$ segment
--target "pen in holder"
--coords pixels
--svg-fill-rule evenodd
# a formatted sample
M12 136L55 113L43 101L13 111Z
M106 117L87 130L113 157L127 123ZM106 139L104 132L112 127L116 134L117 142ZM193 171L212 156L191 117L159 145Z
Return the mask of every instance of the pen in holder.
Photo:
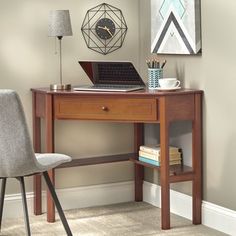
M162 79L163 77L163 69L166 63L166 60L163 61L163 63L160 63L160 61L156 59L151 59L153 60L148 60L146 61L148 68L148 88L151 89L155 89L161 86L159 84L159 79Z
M159 79L162 79L163 77L163 69L152 68L148 68L148 85L149 89L154 89L160 87L159 84Z

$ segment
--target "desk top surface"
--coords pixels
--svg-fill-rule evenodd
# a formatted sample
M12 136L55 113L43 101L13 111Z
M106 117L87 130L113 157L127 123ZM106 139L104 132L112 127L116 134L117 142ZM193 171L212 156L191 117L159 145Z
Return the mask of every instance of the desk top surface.
M55 95L91 95L89 96L98 95L109 95L118 96L122 95L131 96L137 95L138 96L170 96L192 94L200 93L201 95L203 92L202 90L188 89L182 89L174 91L165 91L151 90L147 89L134 91L130 92L111 92L105 91L107 92L95 91L76 91L72 90L74 89L65 91L55 90L50 90L50 88L32 88L31 91L39 93L43 93Z

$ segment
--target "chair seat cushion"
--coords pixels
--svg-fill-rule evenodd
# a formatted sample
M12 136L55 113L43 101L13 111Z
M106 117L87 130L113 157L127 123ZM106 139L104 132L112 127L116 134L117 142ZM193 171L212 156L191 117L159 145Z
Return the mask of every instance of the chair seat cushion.
M63 163L69 162L73 159L72 158L68 156L63 154L53 153L36 153L36 158L38 162L43 168L47 169L47 170L55 167Z

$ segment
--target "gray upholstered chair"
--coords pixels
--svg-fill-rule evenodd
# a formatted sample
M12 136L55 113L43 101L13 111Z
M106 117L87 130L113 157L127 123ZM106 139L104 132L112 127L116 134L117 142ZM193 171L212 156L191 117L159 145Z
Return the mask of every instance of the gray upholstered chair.
M9 90L0 90L0 179L2 179L2 183L0 201L0 231L1 229L2 216L6 182L7 178L15 178L20 182L22 197L25 220L25 224L27 235L31 235L29 221L26 198L24 179L25 176L29 176L38 173L42 173L44 177L49 190L51 194L66 232L68 236L72 234L68 224L52 184L48 175L47 170L51 169L65 162L71 161L71 157L61 154L35 154L31 142L27 127L23 109L19 97L15 91Z

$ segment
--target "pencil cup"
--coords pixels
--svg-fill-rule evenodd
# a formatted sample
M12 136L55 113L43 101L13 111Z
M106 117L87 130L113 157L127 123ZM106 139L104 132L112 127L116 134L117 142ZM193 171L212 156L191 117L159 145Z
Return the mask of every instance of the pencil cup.
M160 87L159 83L159 79L162 79L163 77L163 69L151 68L149 68L148 71L148 85L149 89L154 89Z

